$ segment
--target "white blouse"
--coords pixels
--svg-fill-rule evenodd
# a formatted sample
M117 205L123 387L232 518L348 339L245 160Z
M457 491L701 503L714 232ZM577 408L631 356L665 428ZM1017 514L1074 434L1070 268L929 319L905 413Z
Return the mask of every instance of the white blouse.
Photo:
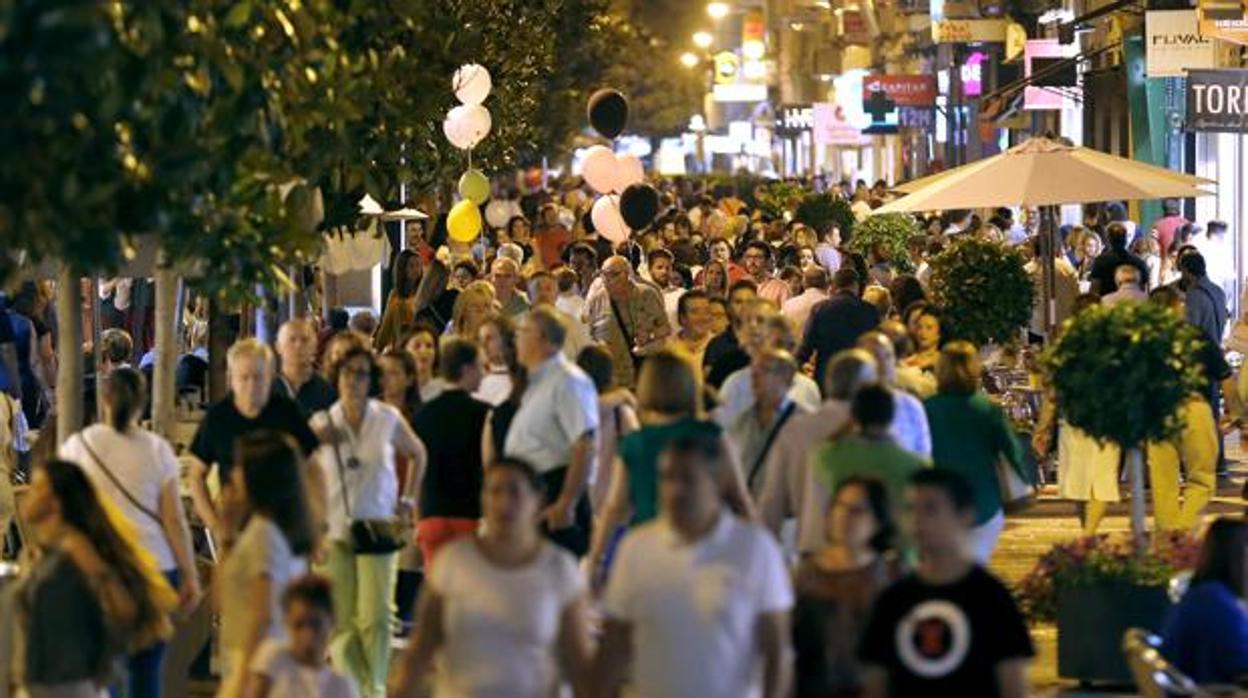
M319 432L327 427L342 435L336 446L321 445L315 455L327 482L329 539L339 541L349 541L350 521L387 518L394 516L398 500L398 480L395 462L394 436L404 417L394 406L370 398L367 403L358 435L348 427L340 400L327 410L316 413L311 420L312 430ZM343 482L350 511L349 517L344 503Z

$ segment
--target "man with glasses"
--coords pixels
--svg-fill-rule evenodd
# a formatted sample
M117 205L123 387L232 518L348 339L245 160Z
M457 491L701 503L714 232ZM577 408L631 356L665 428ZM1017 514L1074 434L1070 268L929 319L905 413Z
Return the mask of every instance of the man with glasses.
M602 272L603 288L595 291L586 302L585 321L594 340L604 345L612 355L616 386L629 387L635 384L639 363L647 353L662 348L671 332L662 296L652 285L635 282L631 266L626 258L614 255L604 263Z
M769 268L773 257L773 252L771 246L760 240L752 240L746 247L742 256L743 266L749 278L757 285L759 297L772 301L777 307L781 307L789 298L791 294L788 284L781 280L771 276Z

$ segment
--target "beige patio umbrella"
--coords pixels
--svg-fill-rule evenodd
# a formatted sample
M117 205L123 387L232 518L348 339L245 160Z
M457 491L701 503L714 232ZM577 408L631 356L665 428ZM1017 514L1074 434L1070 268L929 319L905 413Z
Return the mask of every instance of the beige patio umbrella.
M1033 138L996 156L898 186L895 190L907 195L875 210L875 214L1014 206L1048 206L1108 201L1186 198L1211 194L1200 188L1214 182L1186 174L1046 138Z

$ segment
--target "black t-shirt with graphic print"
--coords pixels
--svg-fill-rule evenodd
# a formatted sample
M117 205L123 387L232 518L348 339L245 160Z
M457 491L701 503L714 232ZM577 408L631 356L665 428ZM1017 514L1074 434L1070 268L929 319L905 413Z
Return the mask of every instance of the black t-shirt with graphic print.
M888 674L889 696L972 696L988 698L999 695L995 666L1003 661L1034 656L1034 652L1025 622L1007 588L983 568L976 566L962 580L946 585L929 585L912 574L898 581L879 596L861 643L859 657L863 664L883 668Z

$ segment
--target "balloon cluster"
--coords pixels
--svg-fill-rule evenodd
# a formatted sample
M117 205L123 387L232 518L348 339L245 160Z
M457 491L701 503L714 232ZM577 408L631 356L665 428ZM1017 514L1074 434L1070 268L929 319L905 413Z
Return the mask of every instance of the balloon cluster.
M612 149L604 146L593 146L586 154L582 168L582 175L588 184L600 195L592 207L590 216L595 230L605 238L616 244L626 241L632 231L643 229L653 223L658 214L660 202L658 191L645 182L644 168L639 158L633 155L616 155ZM629 110L627 99L617 90L606 88L597 91L590 97L587 108L587 116L592 127L605 138L614 139L622 133L627 123Z
M449 111L443 123L443 131L448 141L458 149L470 151L488 135L492 125L491 114L481 103L490 95L492 87L491 77L486 68L477 64L467 64L460 67L452 76L452 88L460 104ZM488 178L479 170L471 167L471 154L469 153L469 167L458 181L458 191L462 199L448 214L447 224L449 236L458 242L470 243L478 237L482 228L482 217L479 207L490 198L490 184Z

